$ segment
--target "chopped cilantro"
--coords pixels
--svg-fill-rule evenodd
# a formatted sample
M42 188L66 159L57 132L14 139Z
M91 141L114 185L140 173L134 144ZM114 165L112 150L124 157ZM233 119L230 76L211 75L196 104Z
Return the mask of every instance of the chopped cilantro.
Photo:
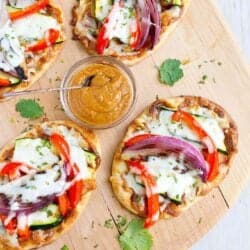
M181 61L176 59L166 59L161 65L159 69L160 78L161 82L170 86L173 86L175 82L176 82L182 78L184 76L183 71L180 67L181 63Z
M119 216L118 214L117 218L116 222L117 220L117 224L118 230L120 230L121 231L127 223L127 218L120 215Z
M207 80L208 76L207 75L203 75L202 78L203 81Z
M64 245L60 250L69 250L68 246Z
M119 242L122 249L123 250L148 250L152 249L153 241L152 237L148 231L148 230L144 228L144 224L143 220L137 219L133 219L128 225L126 229L119 238Z
M201 224L202 220L201 216L198 221L198 224Z
M112 228L111 229L114 227L112 219L109 219L104 222L104 227L108 228L108 229Z
M20 115L24 118L34 119L39 118L44 114L44 108L38 103L35 100L31 99L21 99L16 105L16 111L20 113Z

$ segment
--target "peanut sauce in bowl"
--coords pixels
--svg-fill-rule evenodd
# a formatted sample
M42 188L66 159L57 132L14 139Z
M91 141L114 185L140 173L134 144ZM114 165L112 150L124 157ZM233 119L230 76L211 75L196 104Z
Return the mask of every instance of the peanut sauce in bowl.
M136 94L134 79L130 70L120 62L110 57L94 56L82 60L73 65L64 79L61 86L62 88L76 86L86 83L83 88L74 90L61 90L61 100L66 113L71 119L88 127L97 129L113 127L127 118L135 102Z

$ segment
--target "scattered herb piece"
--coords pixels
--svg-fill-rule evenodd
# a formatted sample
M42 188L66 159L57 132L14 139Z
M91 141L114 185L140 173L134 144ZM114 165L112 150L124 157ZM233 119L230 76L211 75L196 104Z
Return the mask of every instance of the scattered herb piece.
M116 222L117 220L117 226L119 231L123 231L121 230L126 226L127 222L127 218L123 216L119 215L118 214L117 218Z
M94 227L95 223L96 222L92 221L91 226L92 230Z
M44 116L44 108L36 101L32 99L21 99L16 105L16 111L20 113L20 115L24 118L35 119L40 118L43 114Z
M186 65L190 63L190 59L188 58L182 60L182 65Z
M125 231L119 236L119 240L120 246L123 250L148 250L152 249L153 241L152 237L148 231L148 230L144 228L144 224L143 220L137 219L133 219L128 225Z
M98 246L98 244L96 244L92 247L97 248Z
M59 250L69 250L69 249L67 245L65 245Z
M201 224L202 220L201 216L198 221L198 224Z
M61 81L61 77L59 76L58 75L55 79L55 81Z
M203 75L202 78L203 81L207 80L208 76L207 75Z
M198 81L198 84L204 84L206 83L202 80Z
M15 121L13 117L11 117L9 121L11 122L9 123L13 123L11 124L15 123Z
M159 70L160 78L161 82L170 86L173 86L175 82L176 82L182 78L184 76L183 71L180 67L181 65L181 61L176 59L166 59L161 65Z
M112 229L114 227L112 219L109 219L104 222L104 227L109 228L107 229Z

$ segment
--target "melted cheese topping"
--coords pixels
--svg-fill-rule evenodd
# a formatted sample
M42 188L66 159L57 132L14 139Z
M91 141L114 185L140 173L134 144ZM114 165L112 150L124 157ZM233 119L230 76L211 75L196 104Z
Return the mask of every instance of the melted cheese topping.
M56 19L50 16L48 16L40 14L32 14L34 15L27 16L27 17L16 20L13 24L13 28L16 34L19 38L19 39L27 41L33 41L43 39L45 36L45 32L49 30L50 29L60 30L60 27Z
M165 157L149 157L148 161L142 163L147 167L147 168L151 175L155 176L156 180L156 184L155 193L162 194L167 194L168 197L173 200L180 201L184 195L186 199L190 200L194 200L197 184L201 181L200 176L200 170L189 170L182 160L174 155L170 155ZM130 172L124 177L128 186L134 190L137 194L141 195L145 194L145 188L141 185L142 181L140 176L135 176Z
M131 1L127 1L125 6L120 7L118 3L114 7L110 13L108 22L105 26L106 28L106 32L105 36L110 40L113 38L117 38L121 40L124 44L129 44L129 41L131 32L131 28L134 24L134 12L132 7L133 5L129 2Z
M46 134L59 133L64 136L64 138L67 142L69 146L70 150L71 163L76 163L80 170L80 174L78 175L78 179L85 179L90 177L90 173L88 168L86 156L83 149L81 148L80 144L81 138L74 129L68 129L67 127L63 126L58 126L55 128L44 127L44 131Z
M15 148L12 161L13 160L14 161L26 163L31 166L38 168L45 168L49 166L51 166L59 161L59 159L52 151L51 145L47 140L43 140L39 138L35 139L31 139L25 138L24 139L20 139L16 140Z
M136 182L136 177L137 179L139 178L132 173L130 171L128 174L124 176L124 178L128 186L129 187L133 189L135 193L141 195L145 195L145 189L142 185L141 180L137 180Z
M62 193L65 188L66 182L66 176L62 166L58 165L44 172L31 175L26 175L15 180L0 186L0 193L4 194L7 198L11 200L10 202L11 210L15 210L19 208L19 203L35 203L39 201L41 197L46 197L52 194L58 194Z
M192 143L192 141L200 142L200 140L195 133L184 124L180 122L173 122L171 118L173 113L172 111L165 110L160 111L159 120L150 122L148 126L151 132L155 134L173 136L180 138L186 139L190 142L196 147L201 148L197 143ZM208 109L199 107L194 110L192 109L185 110L195 115L193 116L213 140L217 148L226 151L226 147L224 143L225 136L223 130L220 125L220 120L216 114Z
M8 72L15 69L15 67L19 66L24 60L24 53L22 48L17 38L17 36L10 24L9 20L0 30L0 69L2 69L7 72Z
M175 200L180 200L184 193L187 199L193 199L195 194L196 185L195 185L200 178L199 176L200 172L197 170L188 170L187 166L185 166L184 162L178 158L174 154L166 157L149 157L148 161L144 163L152 175L156 177L157 188L157 192L162 194L167 193L168 197Z

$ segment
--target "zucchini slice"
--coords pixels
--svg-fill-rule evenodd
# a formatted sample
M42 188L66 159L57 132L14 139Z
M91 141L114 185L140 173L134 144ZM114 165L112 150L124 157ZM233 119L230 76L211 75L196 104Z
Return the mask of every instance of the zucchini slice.
M59 210L59 207L55 204L50 204L50 205L29 215L28 219L29 225L31 230L46 229L52 228L62 223L63 219Z
M23 8L12 7L14 6L7 5L6 8L9 14L10 13L12 13L20 10Z
M91 167L95 168L96 166L96 155L93 153L86 150L84 150L85 155L87 162Z
M94 13L97 20L101 21L105 20L103 19L108 16L109 12L112 7L112 0L95 0L94 3Z

